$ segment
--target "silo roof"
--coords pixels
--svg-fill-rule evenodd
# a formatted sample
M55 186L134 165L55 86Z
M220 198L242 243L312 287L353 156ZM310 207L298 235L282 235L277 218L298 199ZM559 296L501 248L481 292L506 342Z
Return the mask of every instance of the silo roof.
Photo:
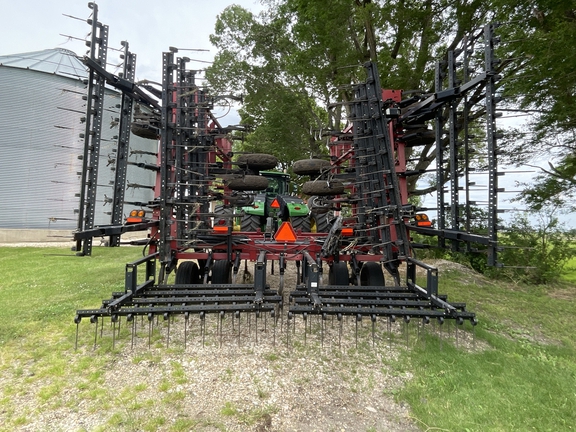
M74 52L61 48L56 48L19 54L6 55L0 56L0 66L5 66L32 70L74 78L86 78L88 74L85 66Z

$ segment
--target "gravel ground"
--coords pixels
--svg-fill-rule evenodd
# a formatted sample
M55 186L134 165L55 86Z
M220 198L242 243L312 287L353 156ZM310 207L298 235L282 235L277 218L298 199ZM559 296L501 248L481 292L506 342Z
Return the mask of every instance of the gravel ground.
M114 352L94 350L94 325L81 322L79 349L61 354L67 358L71 369L93 356L104 356L106 366L98 372L97 389L99 396L86 397L86 377L71 374L58 397L59 403L38 405L39 392L53 384L51 377L35 379L35 386L25 393L13 394L11 418L26 414L27 422L18 429L23 431L54 430L143 430L310 431L419 431L419 427L411 417L408 407L395 401L394 394L411 378L409 373L400 373L394 366L402 349L406 349L404 323L397 323L388 328L384 321L376 326L374 334L369 320L362 321L357 328L353 318L345 320L340 328L338 321L309 319L307 327L301 316L289 323L283 314L274 327L272 318L261 319L242 317L240 323L231 317L225 318L221 327L216 316L208 316L203 331L199 318L190 319L187 327L183 317L153 324L151 339L148 321L137 321L133 339L130 328L123 321L122 334L116 341ZM19 365L19 376L7 374L0 378L0 385L34 376L33 365ZM110 344L112 330L106 324L103 338L98 334L98 347ZM416 324L411 324L407 345L418 343ZM289 263L286 286L295 286L295 269ZM472 342L469 334L462 331L458 343L470 347ZM277 276L269 275L268 281L274 288ZM155 418L162 418L154 428L149 421ZM6 412L0 412L0 421Z

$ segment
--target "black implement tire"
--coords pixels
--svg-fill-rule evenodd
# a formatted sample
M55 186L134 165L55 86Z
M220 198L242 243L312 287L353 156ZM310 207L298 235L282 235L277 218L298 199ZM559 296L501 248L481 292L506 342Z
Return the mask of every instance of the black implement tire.
M256 154L245 154L239 155L236 162L239 167L258 171L272 169L276 167L278 163L278 159L274 156L269 154Z
M313 214L317 214L326 213L332 209L332 205L329 201L325 201L321 198L317 196L312 196L308 199L307 204Z
M242 177L232 178L225 180L224 182L231 190L240 191L255 191L264 190L268 188L269 183L267 178L261 176L251 175L247 175Z
M261 226L261 220L260 216L256 215L244 214L241 220L241 232L256 232Z
M158 140L159 136L159 132L158 129L146 126L132 123L131 128L131 132L135 135L147 139Z
M213 265L212 270L211 284L231 284L231 278L232 262L225 260L216 260Z
M436 138L435 131L427 129L415 129L417 130L410 131L403 136L403 140L409 148L410 147L422 145L426 145L434 143Z
M175 281L175 285L197 284L200 283L200 271L198 266L196 262L188 261L182 261L179 265L176 271Z
M362 267L360 273L360 280L361 286L385 286L385 281L383 271L380 263L374 262L365 262Z
M315 195L322 196L335 195L339 195L343 193L345 189L343 183L339 181L332 181L328 182L324 180L319 180L317 181L309 181L304 183L302 187L302 192L307 195Z
M311 228L310 219L306 216L297 216L289 218L294 231L296 231L300 230L302 233L309 232L310 232Z
M328 275L329 279L329 285L349 285L349 273L347 263L341 261L339 262L335 262L330 266Z
M295 162L292 167L294 173L298 175L318 175L322 171L330 168L331 165L329 161L321 159L307 159L303 160L299 160Z

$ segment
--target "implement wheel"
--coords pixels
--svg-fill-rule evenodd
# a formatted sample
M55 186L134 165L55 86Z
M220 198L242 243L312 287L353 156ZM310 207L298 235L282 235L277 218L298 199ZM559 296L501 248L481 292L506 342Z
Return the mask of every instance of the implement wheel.
M347 263L342 261L340 262L335 262L330 266L329 271L328 277L329 281L329 285L349 285L349 273Z
M181 262L176 271L175 281L175 285L197 284L200 283L200 271L197 263L190 261Z
M272 169L276 167L278 163L278 159L274 156L269 154L259 154L243 154L238 157L236 162L239 167L257 171L264 170Z
M303 184L302 188L302 192L307 195L327 196L330 195L339 195L343 193L345 189L343 183L339 181L334 181L319 180L315 181L309 181Z
M385 286L385 281L384 276L382 268L380 264L376 262L365 262L362 267L360 273L360 282L362 286Z
M329 161L321 159L307 159L303 160L299 160L295 162L292 167L294 173L298 175L309 175L313 176L318 175L323 171L329 169L331 165Z
M212 268L212 276L211 280L212 284L231 284L231 277L232 263L226 260L216 260Z
M252 175L248 175L241 177L228 179L223 182L232 190L239 191L256 191L268 189L267 188L269 184L268 179L262 176Z

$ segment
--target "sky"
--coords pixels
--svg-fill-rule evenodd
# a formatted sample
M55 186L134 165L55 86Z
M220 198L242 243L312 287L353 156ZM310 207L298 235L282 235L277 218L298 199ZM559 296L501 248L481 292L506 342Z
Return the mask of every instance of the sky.
M109 27L108 45L112 48L121 48L120 41L128 41L131 52L137 54L136 78L161 82L162 52L171 47L194 49L206 49L210 52L179 52L182 56L205 61L212 61L215 51L209 41L209 35L213 33L217 15L232 3L238 4L257 14L263 8L258 0L172 0L168 1L136 0L98 0L98 20ZM83 42L61 36L62 34L84 39L90 31L90 27L85 21L92 13L87 0L0 0L0 55L17 54L59 47L68 49L82 56L88 49ZM108 63L117 64L121 62L118 52L110 51L108 55ZM200 69L206 67L206 63L192 62L189 67ZM74 19L64 16L64 13L81 19Z

